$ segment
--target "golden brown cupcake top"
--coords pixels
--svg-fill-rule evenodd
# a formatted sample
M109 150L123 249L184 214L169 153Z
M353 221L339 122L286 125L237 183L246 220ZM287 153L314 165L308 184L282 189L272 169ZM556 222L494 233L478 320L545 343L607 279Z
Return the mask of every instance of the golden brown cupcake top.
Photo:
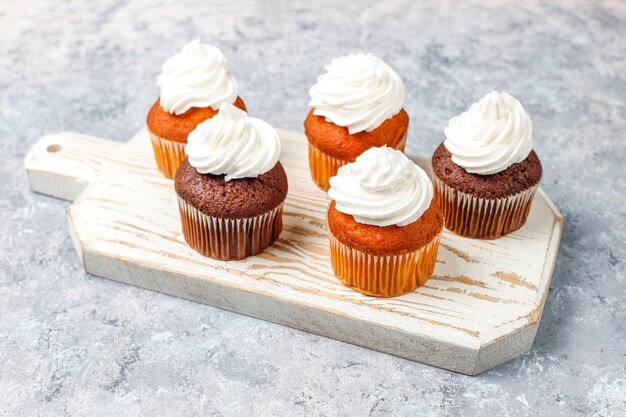
M324 116L316 116L313 110L310 111L304 123L306 136L313 146L328 154L340 159L351 161L371 147L389 146L395 149L407 132L409 120L407 113L402 109L398 114L386 120L378 127L370 132L364 131L351 135L346 127L339 126L325 120Z
M192 108L180 115L177 115L166 112L161 106L158 98L148 113L147 120L147 126L151 133L162 138L186 144L188 135L195 129L197 125L217 114L219 110L214 110L210 107L202 108ZM233 104L246 112L246 106L239 96Z
M433 201L433 186L426 173L399 151L388 147L370 148L354 161L339 168L337 175L330 179L329 197L333 200L329 213L329 226L331 231L342 243L365 252L383 255L413 251L426 244L440 232L443 225L440 209Z
M356 222L353 216L342 213L337 210L335 201L331 202L328 213L328 226L331 233L342 243L354 249L379 256L400 254L415 251L424 246L439 234L443 227L443 217L439 207L433 199L430 206L418 220L406 226L398 226L394 225L383 227L368 225Z

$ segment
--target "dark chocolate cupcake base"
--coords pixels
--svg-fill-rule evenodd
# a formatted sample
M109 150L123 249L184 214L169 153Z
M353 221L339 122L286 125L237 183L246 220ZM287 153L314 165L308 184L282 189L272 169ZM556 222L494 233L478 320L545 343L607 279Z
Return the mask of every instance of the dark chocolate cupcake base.
M432 172L445 183L458 191L478 197L492 199L503 198L507 196L517 194L534 186L539 183L542 175L542 166L535 152L531 151L527 158L520 163L514 164L502 171L491 175L482 175L469 173L463 168L452 161L452 156L442 142L436 150L432 158Z
M493 175L470 174L452 161L450 152L441 144L432 157L432 174L435 197L444 215L444 224L447 229L463 237L486 239L495 239L519 229L525 224L542 174L542 169L538 158L534 151L523 161Z
M178 198L183 235L188 245L202 255L219 260L239 260L259 253L272 244L277 240L282 230L282 203L274 209L254 217L237 219L226 219L206 215L180 198Z
M521 228L526 222L538 184L517 194L502 198L492 199L483 198L461 192L449 186L442 181L433 172L433 182L435 197L444 215L444 226L449 230L464 237L484 239L495 239Z
M244 178L225 181L223 175L200 174L185 160L176 174L175 187L178 199L183 235L188 245L204 256L222 260L238 260L259 253L278 239L282 229L282 207L288 191L287 177L282 166L279 162L269 171L254 178Z

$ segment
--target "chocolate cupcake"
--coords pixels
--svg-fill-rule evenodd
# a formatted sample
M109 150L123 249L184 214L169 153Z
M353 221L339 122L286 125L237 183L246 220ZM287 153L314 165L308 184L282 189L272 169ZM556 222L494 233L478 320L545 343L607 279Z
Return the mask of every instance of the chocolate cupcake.
M309 144L309 162L312 179L323 191L329 188L329 179L336 174L339 167L355 160L362 153L372 147L388 146L404 152L409 119L403 108L405 90L402 81L392 68L379 58L372 54L354 54L334 59L326 68L327 72L319 77L316 84L309 91L311 98L309 105L311 109L305 121L305 131Z
M329 196L332 200L328 213L328 221L331 261L334 273L344 284L364 294L382 297L398 296L412 291L424 284L434 271L439 244L439 239L443 226L443 217L440 209L433 198L433 186L426 173L406 157L402 152L386 147L369 149L358 157L355 162L342 166L330 181Z
M270 125L262 120L250 117L243 111L230 104L222 103L216 116L199 124L189 136L186 151L189 160L184 161L176 173L175 186L179 204L183 235L189 245L204 256L222 260L241 259L259 253L277 239L282 229L282 206L287 194L288 186L286 173L278 160L281 148L278 134Z
M226 60L218 48L195 40L185 45L180 52L176 54L163 64L162 71L157 83L160 88L160 97L151 108L147 117L147 124L158 168L167 178L173 178L179 166L186 157L184 150L188 135L195 129L198 124L216 115L222 102L230 103L246 111L245 104L238 96L236 80L230 75Z
M462 236L474 238L494 239L518 229L524 225L542 175L541 163L532 148L532 122L520 102L507 93L494 92L488 94L462 114L451 119L445 130L446 139L437 149L432 158L432 169L435 194L444 214L446 228Z

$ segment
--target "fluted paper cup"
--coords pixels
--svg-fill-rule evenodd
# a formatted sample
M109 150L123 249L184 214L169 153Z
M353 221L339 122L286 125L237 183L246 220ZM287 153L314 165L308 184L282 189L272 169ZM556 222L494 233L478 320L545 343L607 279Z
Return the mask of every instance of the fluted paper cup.
M182 163L187 157L185 153L185 143L178 142L166 139L153 134L150 132L151 141L158 169L162 172L165 177L170 178L174 178L177 170Z
M282 229L282 203L275 208L258 216L238 219L227 219L210 216L201 212L178 196L178 200L184 238L191 248L203 255L211 258L223 260L238 260L257 254L277 240Z
M475 196L461 192L449 186L439 179L433 171L432 175L435 195L444 215L444 226L449 230L464 237L486 239L495 239L521 228L525 224L531 207L532 201L539 184L513 195L502 198L490 199Z
M341 242L333 235L329 233L331 260L333 270L338 279L345 285L367 295L382 297L393 297L411 292L426 282L433 273L436 261L440 238L439 234L418 250L401 254L381 256L371 254L352 248Z
M353 161L346 160L334 157L319 149L309 142L309 165L312 179L318 187L325 191L329 190L329 179L337 174L337 172L340 167ZM404 152L406 143L407 134L405 133L395 149Z

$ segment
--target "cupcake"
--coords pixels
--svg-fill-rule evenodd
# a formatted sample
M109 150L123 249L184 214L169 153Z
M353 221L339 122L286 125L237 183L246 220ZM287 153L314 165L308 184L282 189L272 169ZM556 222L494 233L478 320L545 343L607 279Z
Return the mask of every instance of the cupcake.
M371 148L356 158L355 162L340 167L336 176L331 178L328 194L332 200L328 212L328 225L332 268L336 276L346 285L364 294L382 297L398 296L412 291L424 284L433 273L443 224L442 212L433 198L433 186L426 173L411 161L400 151L385 147Z
M451 119L445 130L446 139L437 149L432 158L432 170L435 193L444 215L446 228L459 235L473 238L494 239L518 229L524 225L542 175L542 165L533 149L532 122L520 102L509 94L494 91L488 94L463 113Z
M173 178L178 168L185 158L184 148L189 134L195 129L198 124L214 116L223 102L230 103L246 111L244 103L238 96L236 80L230 75L226 60L218 48L195 40L185 45L181 52L177 53L163 64L161 73L156 84L160 87L160 97L151 108L147 117L147 126L151 139L158 168L167 178Z
M329 189L329 179L336 174L339 167L355 160L362 153L372 147L387 146L404 151L409 120L408 116L403 107L405 93L403 83L394 70L379 58L372 54L355 54L334 59L326 68L327 72L319 77L316 84L309 91L311 98L309 105L311 109L304 124L309 146L309 164L312 178L317 185L324 190Z
M204 256L222 260L241 259L258 253L276 241L282 229L282 209L288 188L287 177L279 159L281 144L277 133L269 124L259 119L250 117L245 112L223 101L216 116L201 123L189 134L186 150L188 157L181 165L176 174L175 181L184 238L191 247Z

